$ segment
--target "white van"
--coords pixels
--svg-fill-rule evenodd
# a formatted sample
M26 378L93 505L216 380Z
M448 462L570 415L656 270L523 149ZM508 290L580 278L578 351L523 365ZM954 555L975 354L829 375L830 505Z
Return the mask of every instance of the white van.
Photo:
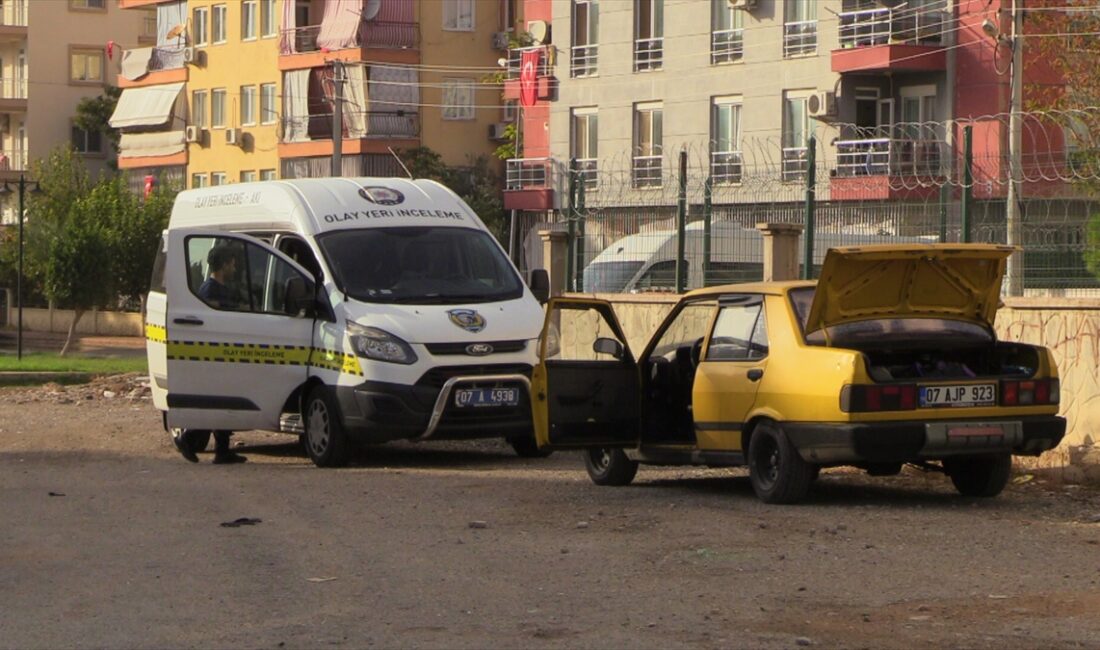
M663 229L629 235L616 241L598 254L584 269L583 288L586 293L608 293L658 291L675 291L677 247L677 229ZM711 259L705 285L710 286L724 284L760 281L763 276L763 237L759 230L728 221L715 221L711 229ZM819 269L829 248L859 245L909 243L936 243L935 237L908 237L826 232L817 232L814 238L814 266ZM684 268L687 276L686 289L704 287L703 269L705 232L703 220L686 224L684 241L685 255Z
M339 466L347 461L351 442L506 437L521 455L537 455L531 426L529 384L548 286L545 271L535 271L530 289L480 219L460 197L435 181L386 178L332 178L251 183L188 190L178 195L155 267L148 302L146 333L153 399L169 430L204 447L210 432L258 429L299 434L317 466Z

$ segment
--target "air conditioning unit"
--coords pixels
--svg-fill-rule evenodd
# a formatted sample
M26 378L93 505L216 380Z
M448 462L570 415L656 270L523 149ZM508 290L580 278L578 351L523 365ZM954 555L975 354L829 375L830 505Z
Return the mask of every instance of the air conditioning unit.
M229 128L225 130L225 143L228 145L237 146L241 146L242 142L242 131L238 128Z
M492 36L492 48L498 50L505 50L509 49L510 39L510 34L507 32L495 32Z
M830 91L817 91L807 99L807 109L810 117L821 119L826 118L832 118L837 116L837 105L835 92Z
M499 141L510 139L506 131L509 125L508 123L501 122L503 123L495 123L489 125L489 139Z
M194 47L185 47L183 50L183 59L185 64L203 67L205 59L205 51Z
M188 143L198 143L201 141L202 131L198 125L187 125L185 131L185 141Z
M756 8L759 0L728 0L731 8L746 11L750 11Z

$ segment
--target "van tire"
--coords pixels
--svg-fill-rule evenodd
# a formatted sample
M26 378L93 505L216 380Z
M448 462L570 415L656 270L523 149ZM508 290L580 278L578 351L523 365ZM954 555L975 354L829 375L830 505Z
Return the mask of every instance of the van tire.
M980 456L944 459L943 464L944 468L958 492L963 496L988 498L997 496L1007 484L1012 472L1012 459L1010 453Z
M815 466L805 461L778 425L770 422L762 422L753 429L750 440L748 459L750 481L757 496L761 501L771 504L788 504L795 503L805 498L808 493L815 474Z
M585 466L589 476L593 483L603 486L624 486L630 484L637 474L639 463L628 458L623 450L615 448L588 448L583 451Z
M534 435L509 438L506 441L511 445L517 456L524 458L546 458L552 454L554 450L543 448L539 448Z
M338 404L330 388L323 386L317 386L308 394L303 411L304 437L306 452L317 467L330 468L345 466L350 458L351 444L343 423Z

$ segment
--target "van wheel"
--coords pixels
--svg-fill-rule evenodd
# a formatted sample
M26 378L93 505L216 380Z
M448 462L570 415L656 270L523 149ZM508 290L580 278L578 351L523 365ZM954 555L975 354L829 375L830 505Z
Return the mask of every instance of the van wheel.
M797 450L777 425L765 422L757 425L753 430L750 440L748 461L751 484L758 498L765 503L774 504L788 504L800 501L807 495L815 474L814 466L803 460Z
M303 417L305 429L305 445L307 453L317 467L341 467L347 464L350 454L350 442L343 425L338 406L329 389L319 385L310 392L306 402Z
M630 484L637 474L639 463L628 458L621 449L597 448L588 448L583 453L586 469L590 478L595 484L603 486L624 486Z
M1006 485L1011 475L1012 461L1010 453L963 458L950 458L943 461L944 469L961 495L972 497L993 497L998 495Z
M517 455L522 458L545 458L549 456L554 452L551 449L539 448L533 435L523 436L506 439Z

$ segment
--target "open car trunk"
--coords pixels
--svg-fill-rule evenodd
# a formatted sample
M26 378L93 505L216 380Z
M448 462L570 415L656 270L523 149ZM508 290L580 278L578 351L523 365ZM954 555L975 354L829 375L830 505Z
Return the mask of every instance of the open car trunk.
M925 380L958 380L992 378L1023 379L1030 377L1038 370L1040 361L1037 349L1029 345L1015 343L994 342L950 348L913 346L906 349L862 349L866 369L870 377L877 382Z

